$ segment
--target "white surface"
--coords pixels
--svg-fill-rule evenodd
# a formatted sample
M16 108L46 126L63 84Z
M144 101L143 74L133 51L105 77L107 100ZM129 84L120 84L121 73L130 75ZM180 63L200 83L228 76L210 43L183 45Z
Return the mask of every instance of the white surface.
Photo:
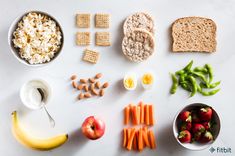
M136 155L136 152L127 152L121 148L121 131L124 127L122 109L130 102L138 103L140 99L148 103L154 103L157 121L154 131L157 137L158 150L145 150L137 155L183 156L210 155L208 149L198 152L192 152L181 148L172 136L172 122L177 111L186 105L195 102L206 103L213 106L221 117L221 134L213 146L230 147L235 151L234 131L235 127L234 106L234 99L235 75L234 70L235 58L234 54L235 14L235 0L229 0L153 0L49 0L1 0L0 11L1 16L0 21L0 75L1 79L0 84L0 154L8 156L16 155L21 156L49 156L53 155L57 156L100 155L109 156ZM42 10L56 17L62 26L65 34L65 44L62 53L55 62L45 67L39 68L30 68L18 62L11 53L7 43L7 32L12 21L18 16L29 10ZM177 18L190 15L210 17L216 22L218 27L217 36L218 45L216 53L210 55L206 54L170 54L170 25ZM123 35L122 27L123 21L127 16L136 11L147 11L154 16L156 27L156 52L148 61L138 64L129 62L122 54L120 45ZM81 61L82 52L84 48L75 45L75 33L80 30L75 27L75 15L78 11L92 13L92 20L96 12L105 12L111 14L111 26L112 46L104 48L100 47L93 47L101 52L101 59L97 65L87 64ZM192 98L187 98L187 94L183 90L179 90L176 95L170 96L169 91L171 83L169 73L182 67L192 59L195 61L196 65L212 64L215 70L215 80L222 80L221 91L213 97L203 97L197 94ZM13 110L18 110L21 122L32 133L39 136L51 136L59 133L68 132L70 136L70 140L60 148L46 152L35 151L24 147L15 140L11 133L11 120L10 115ZM19 90L22 84L33 78L42 78L49 82L54 92L48 109L56 120L56 126L53 130L50 126L44 110L32 111L24 107L20 101ZM69 77L75 73L81 77L93 76L98 71L104 74L104 81L108 80L111 85L103 98L94 98L82 101L76 101L77 92L75 93L70 84ZM125 74L131 71L141 76L146 70L153 70L156 75L156 83L154 89L147 91L143 91L140 86L136 91L130 92L125 91L122 86L122 79ZM105 120L107 128L104 137L97 141L88 141L80 134L79 129L84 119L90 115L97 115ZM92 23L92 28L88 29L91 33L94 41L94 32L104 30L94 29Z

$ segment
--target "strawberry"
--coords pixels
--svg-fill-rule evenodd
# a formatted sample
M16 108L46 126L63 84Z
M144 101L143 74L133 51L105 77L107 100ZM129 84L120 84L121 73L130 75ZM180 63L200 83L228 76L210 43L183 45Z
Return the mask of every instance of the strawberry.
M201 142L206 143L211 142L209 141L213 140L213 136L211 132L210 131L206 131L205 134L204 132L200 140Z
M195 133L199 132L203 133L205 130L205 128L202 124L196 123L195 124L194 123L192 127L192 131L195 135Z
M192 122L191 112L187 111L183 111L185 112L181 112L179 116L179 119L184 122Z
M202 132L197 132L193 134L193 136L195 141L200 141L201 140Z
M191 141L191 134L188 130L184 130L180 132L178 138L180 142L185 143L190 143Z
M197 113L198 112L193 111L195 112L192 112L192 122L197 123L201 122L200 121L200 119Z
M210 130L211 126L211 122L203 122L202 124L205 128L205 130Z
M180 129L181 131L186 130L190 131L192 127L192 123L190 122L183 122L181 125Z
M201 121L210 121L212 116L212 109L209 107L205 107L207 108L201 108L199 111L199 116Z

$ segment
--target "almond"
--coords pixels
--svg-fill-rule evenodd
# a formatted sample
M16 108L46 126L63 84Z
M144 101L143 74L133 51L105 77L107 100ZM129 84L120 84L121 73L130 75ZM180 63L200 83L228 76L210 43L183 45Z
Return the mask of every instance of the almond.
M80 79L80 83L86 83L88 81L85 79Z
M92 95L88 92L87 91L84 95L85 98L90 98L91 96Z
M89 91L89 87L86 85L84 85L84 91L87 92Z
M103 88L107 88L109 85L108 81L107 83L106 81L103 85Z
M99 93L100 96L102 97L104 94L104 89L101 89Z
M99 81L98 80L95 84L95 87L98 89L100 89L100 85L101 86Z
M96 96L100 94L94 89L92 89L91 91L95 96L96 94Z
M74 81L72 81L72 86L75 88L77 88L77 83Z
M83 84L79 84L77 87L78 90L82 90L84 86Z
M78 97L79 101L80 100L84 98L84 94L82 93L80 93Z
M98 79L102 77L102 73L97 73L95 76L96 79Z
M90 83L95 83L95 79L93 78L89 78Z
M95 86L95 84L91 84L90 86L90 90L94 90Z
M73 80L74 80L78 77L76 75L72 75L70 79Z

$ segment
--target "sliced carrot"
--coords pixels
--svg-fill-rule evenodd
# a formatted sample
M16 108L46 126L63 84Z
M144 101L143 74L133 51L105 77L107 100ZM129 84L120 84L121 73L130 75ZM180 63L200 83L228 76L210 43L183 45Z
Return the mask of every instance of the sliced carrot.
M124 147L127 147L128 143L131 133L131 128L128 128L126 134L126 146Z
M138 133L137 132L139 131L136 131L135 134L133 142L133 149L136 150L138 149L138 145L137 147L138 143L137 144Z
M139 103L140 109L140 123L143 124L144 124L144 105L142 101Z
M154 110L153 105L149 105L149 119L150 125L154 125L155 121L154 120Z
M130 118L130 106L126 106L124 112L124 123L126 126L129 122Z
M137 125L137 106L133 106L133 107L132 110L133 108L132 114L133 112L133 124L136 125Z
M126 147L127 143L127 129L125 127L123 130L123 147Z
M131 150L132 148L133 141L135 134L135 130L136 132L135 128L132 128L131 131L130 137L128 139L127 150Z
M150 147L150 145L148 137L148 132L147 127L144 127L143 130L143 140L144 144L148 147Z
M137 120L136 121L137 125L140 124L140 106L137 106Z
M143 137L142 133L143 135L142 130L140 127L139 131L138 142L138 147L139 151L142 151L143 149Z
M149 129L148 134L150 141L150 145L151 149L155 149L156 147L155 139L154 134L152 130L150 130Z
M149 106L147 105L144 106L145 112L145 124L148 125L149 125Z
M130 111L131 121L133 125L135 123L134 118L134 113L133 108L134 110L134 105L130 104L129 107L130 107Z

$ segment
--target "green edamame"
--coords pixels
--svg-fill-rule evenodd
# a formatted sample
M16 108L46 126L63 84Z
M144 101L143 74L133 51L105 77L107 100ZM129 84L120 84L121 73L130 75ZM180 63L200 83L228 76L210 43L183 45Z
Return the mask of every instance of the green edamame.
M211 66L212 65L206 64L205 66L208 71L209 77L209 82L210 84L213 80L213 70Z
M173 94L175 93L178 87L178 80L175 74L171 74L172 80L172 84L171 88L170 93Z
M191 92L192 91L191 87L192 89L191 85L192 86L190 82L186 81L185 81L181 83L180 82L181 87L185 90Z
M193 60L192 60L182 69L185 71L190 71L193 64Z
M208 68L202 67L196 67L192 70L196 72L201 72L206 74L208 72L207 69Z
M208 91L210 92L200 91L200 93L204 96L210 96L215 95L218 91L219 93L220 89L215 89L217 90Z
M213 70L211 66L212 65L207 64L206 63L204 67L196 67L193 69L192 70L193 60L191 60L183 69L179 70L173 74L172 75L172 86L170 91L172 95L173 94L174 94L179 86L180 86L185 90L191 92L190 95L191 98L193 96L198 92L205 96L210 96L215 94L221 89L217 89L209 91L205 91L202 89L213 89L220 85L220 81L213 83L212 84L213 78Z
M193 75L199 77L208 87L208 83L206 78L205 75L199 72L192 72Z
M196 80L193 76L189 76L188 78L191 83L192 87L192 90L190 96L191 97L195 95L197 91L197 84Z
M200 87L205 88L212 89L217 87L221 82L222 81L220 81L207 85L202 82L200 83Z

